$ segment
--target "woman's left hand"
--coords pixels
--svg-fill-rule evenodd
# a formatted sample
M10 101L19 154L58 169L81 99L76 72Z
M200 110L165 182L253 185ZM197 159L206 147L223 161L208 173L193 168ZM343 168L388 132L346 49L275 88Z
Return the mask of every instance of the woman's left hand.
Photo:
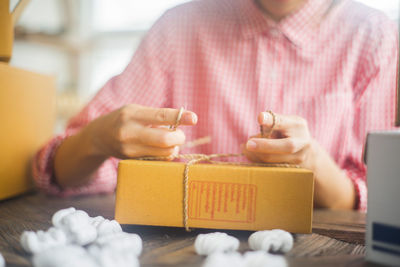
M307 122L304 118L296 116L290 115L275 114L275 125L273 115L268 112L261 112L258 118L259 123L266 129L270 129L273 128L270 138L261 138L260 134L250 138L244 147L243 152L249 160L256 162L271 163L286 163L299 165L304 168L313 169L314 165L313 141L310 135Z
M353 183L325 150L316 141L311 138L306 119L296 116L275 114L275 124L273 128L273 116L268 112L261 112L258 118L259 122L265 129L269 129L274 128L270 138L263 138L259 135L250 138L247 143L243 148L243 152L251 161L267 163L286 163L299 165L302 167L313 171L315 179L314 199L316 207L332 208L337 209L353 209L356 202L356 191Z

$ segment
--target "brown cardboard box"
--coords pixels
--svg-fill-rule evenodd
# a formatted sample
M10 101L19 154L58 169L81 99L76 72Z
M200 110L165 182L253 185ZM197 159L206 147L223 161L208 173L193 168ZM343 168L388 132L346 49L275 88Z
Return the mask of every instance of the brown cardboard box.
M30 0L20 0L12 12L10 12L10 0L0 0L0 61L8 62L10 60L12 53L13 42L14 36L14 24L18 19L22 11L26 6Z
M198 164L190 166L189 174L188 212L189 218L188 223L190 227L197 228L231 229L244 230L258 230L278 228L295 233L310 233L312 228L313 196L313 188L314 182L312 172L303 169L293 168L259 167L207 164ZM183 226L183 181L184 163L151 161L124 160L119 163L115 216L116 220L122 224L136 224L179 227Z
M55 113L55 81L53 77L37 74L12 67L5 63L0 63L0 162L0 199L8 198L27 191L33 187L29 178L32 157L37 150L46 140L52 136L54 129Z

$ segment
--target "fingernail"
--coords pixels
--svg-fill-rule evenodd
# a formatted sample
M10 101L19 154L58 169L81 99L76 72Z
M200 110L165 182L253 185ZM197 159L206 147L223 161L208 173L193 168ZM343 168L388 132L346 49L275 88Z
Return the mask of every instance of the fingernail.
M254 141L249 140L251 141L248 141L246 146L247 146L248 149L254 149L258 146L257 145Z
M196 124L197 122L197 115L195 113L188 111L186 111L182 117L181 122L181 124L186 125Z
M193 124L196 124L198 120L198 118L196 114L194 113L192 113L192 120Z
M267 112L263 112L263 124L267 123L269 114Z

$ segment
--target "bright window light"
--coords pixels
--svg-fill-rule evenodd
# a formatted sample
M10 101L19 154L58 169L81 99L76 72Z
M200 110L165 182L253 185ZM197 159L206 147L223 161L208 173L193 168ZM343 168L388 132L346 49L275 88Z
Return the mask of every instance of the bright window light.
M391 19L397 20L399 16L399 1L397 0L359 0L359 2L361 2L367 5L382 11L388 15Z
M106 0L97 0L93 2L93 27L96 32L124 31L147 30L156 20L160 16L168 9L185 2L189 0L112 0L114 1Z

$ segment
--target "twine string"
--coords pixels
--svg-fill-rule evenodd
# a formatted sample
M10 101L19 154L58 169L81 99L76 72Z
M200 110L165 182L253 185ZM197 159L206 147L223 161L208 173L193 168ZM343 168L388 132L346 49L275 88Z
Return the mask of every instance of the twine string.
M178 154L180 155L175 155L163 157L145 157L137 158L137 160L146 160L150 161L161 160L169 160L180 159L187 160L185 164L183 175L183 225L186 231L190 232L189 224L188 223L189 217L188 212L189 172L189 167L197 163L204 162L208 162L214 164L228 165L241 166L264 167L274 167L295 168L299 168L299 165L294 165L283 163L258 163L236 162L227 162L217 161L211 160L215 158L219 158L240 157L245 155L243 154L212 154L208 155L204 154Z
M173 130L174 132L180 124L180 121L182 116L185 109L182 106L179 111L174 125L170 125L169 129Z
M265 111L270 114L272 117L272 124L270 128L269 128L267 132L266 133L264 125L260 125L260 133L262 138L271 138L272 134L273 133L276 122L276 114L270 110Z
M259 163L237 162L230 162L216 161L211 159L220 158L241 157L245 155L241 153L229 153L227 154L219 153L217 154L182 154L167 156L153 156L136 158L136 160L159 161L164 161L166 160L171 161L177 159L186 160L183 175L183 225L186 231L190 232L188 221L189 220L188 209L189 175L189 167L197 163L204 162L208 162L212 164L230 165L239 166L264 167L273 167L296 168L301 168L297 165L293 165L285 163ZM262 137L270 138L276 122L276 115L271 111L267 111L273 118L273 122L268 133L265 133L261 124L260 131ZM186 147L193 147L210 142L210 137L206 137L200 138L193 141ZM181 118L185 108L181 107L177 116L175 124L170 126L171 130L175 131L180 124Z

